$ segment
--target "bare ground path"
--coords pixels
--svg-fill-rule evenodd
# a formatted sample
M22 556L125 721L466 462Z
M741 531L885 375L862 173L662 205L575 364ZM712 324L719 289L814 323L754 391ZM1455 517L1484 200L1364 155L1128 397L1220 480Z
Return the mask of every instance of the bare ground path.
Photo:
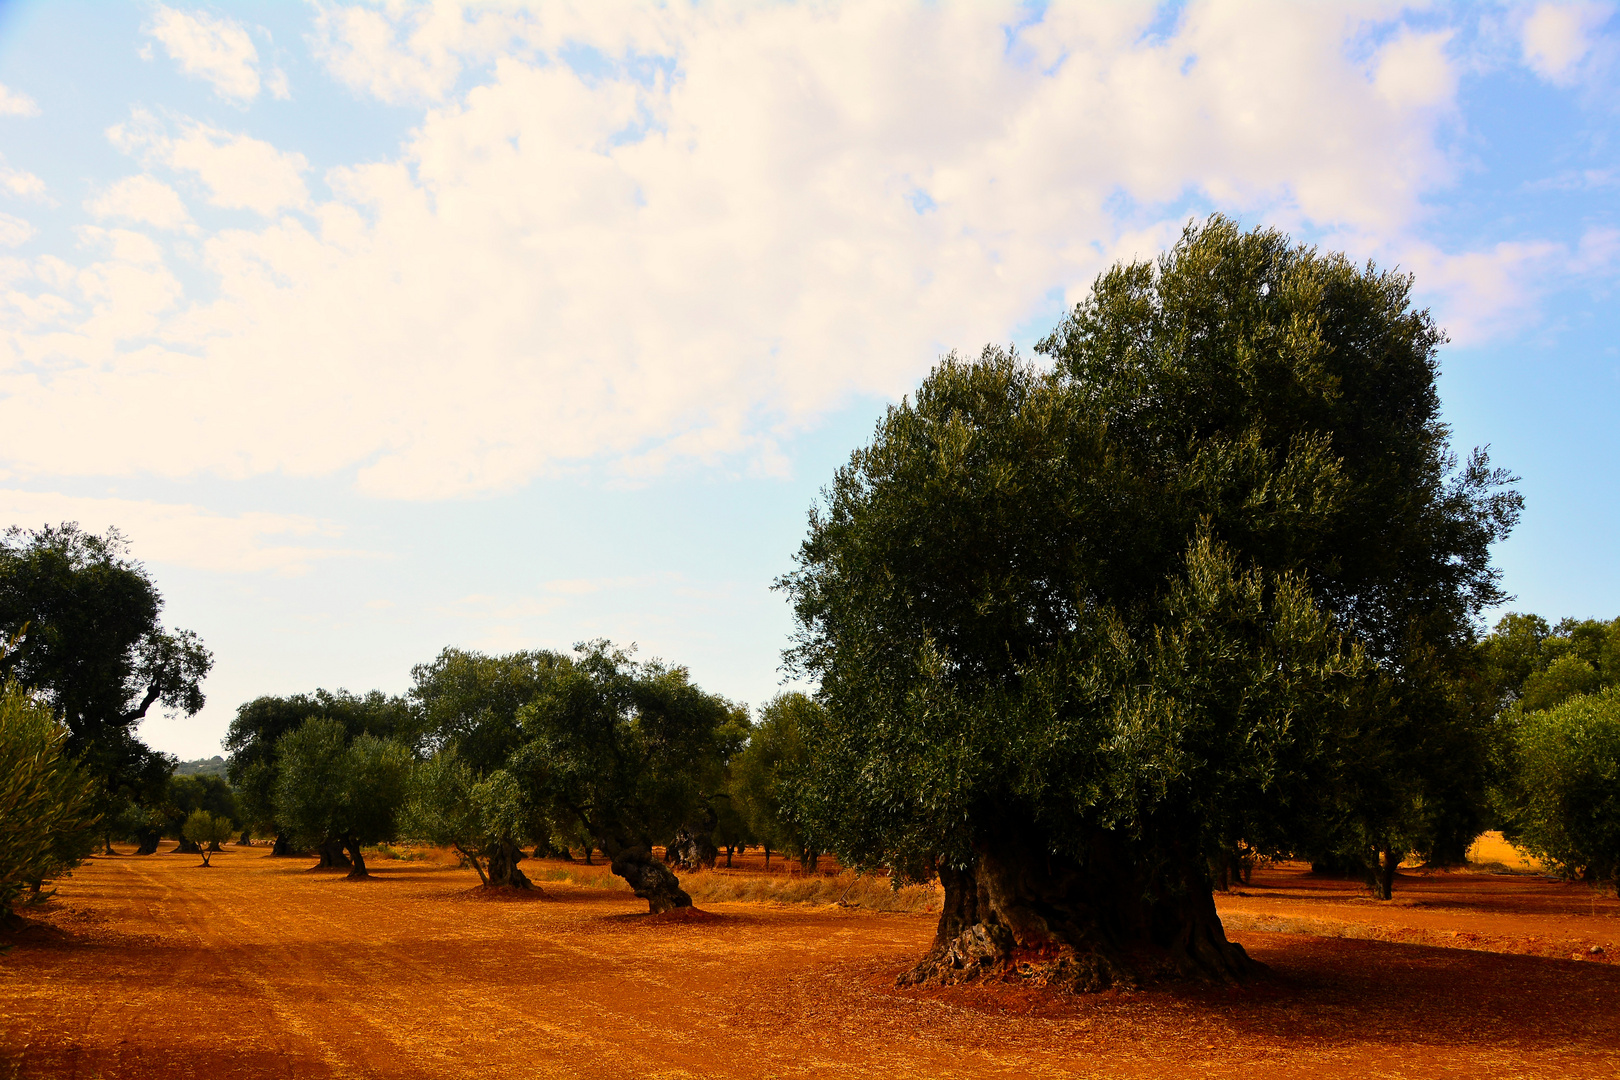
M862 914L820 907L717 903L713 922L650 922L629 893L547 884L548 900L494 902L467 898L472 872L381 860L375 881L355 883L250 849L229 849L206 871L185 855L96 857L67 882L44 931L25 935L0 962L0 1078L313 1077L821 1077L1390 1076L1613 1076L1620 1072L1620 965L1460 948L1370 940L1366 934L1245 932L1236 935L1277 977L1242 991L1152 992L1064 999L1012 988L897 993L892 976L927 945L932 916ZM1364 911L1397 923L1415 921L1391 906L1367 908L1350 895L1309 895L1310 881L1266 884L1222 903L1237 918L1322 919L1368 928ZM1582 941L1613 927L1594 906L1584 925L1570 893L1521 884L1520 906L1568 901L1548 915ZM1406 913L1443 920L1480 914L1437 893Z

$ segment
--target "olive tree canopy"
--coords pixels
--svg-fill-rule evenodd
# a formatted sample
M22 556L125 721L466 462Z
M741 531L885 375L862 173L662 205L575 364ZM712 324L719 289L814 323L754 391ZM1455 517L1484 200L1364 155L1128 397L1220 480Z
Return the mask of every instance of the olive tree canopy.
M1208 861L1237 842L1311 845L1347 807L1329 805L1345 733L1389 713L1390 687L1415 649L1466 648L1476 612L1501 598L1487 546L1511 524L1518 504L1480 452L1456 469L1433 390L1440 331L1409 303L1410 281L1216 218L1189 230L1159 262L1115 266L1040 349L1051 365L1041 369L993 347L975 362L948 357L834 477L787 578L800 628L789 666L819 680L823 710L801 720L809 760L796 794L812 838L852 864L941 876L947 895L934 948L912 977L948 980L1011 972L1086 989L1159 977L1241 978L1253 965L1223 934L1211 900Z

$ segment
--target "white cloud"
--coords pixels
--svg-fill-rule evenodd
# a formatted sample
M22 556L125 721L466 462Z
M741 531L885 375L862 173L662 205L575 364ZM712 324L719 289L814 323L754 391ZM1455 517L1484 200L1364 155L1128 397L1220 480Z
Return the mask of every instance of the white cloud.
M779 468L778 441L856 394L899 395L944 351L1003 339L1060 288L1072 300L1112 258L1157 251L1193 209L1213 206L1315 232L1342 231L1377 251L1404 253L1427 196L1456 172L1437 135L1455 108L1456 70L1445 31L1417 33L1316 5L1264 5L1189 4L1168 35L1145 36L1153 8L1053 6L1010 45L1005 30L1025 9L982 5L671 6L647 13L599 5L520 12L394 5L321 11L324 56L339 78L386 101L432 100L397 158L329 171L326 202L310 198L304 157L249 137L139 112L109 135L149 164L194 173L218 206L305 213L204 235L196 248L218 288L187 296L161 261L98 257L83 268L37 262L30 290L14 282L0 316L0 459L17 474L353 474L362 491L392 498L439 498L513 487L544 473L598 461L633 477L688 460ZM1496 288L1535 251L1425 253L1427 271L1449 288ZM595 57L582 72L557 59L563 41Z
M0 247L17 247L24 243L34 235L35 229L29 222L5 213L0 213Z
M1449 30L1426 33L1408 31L1401 33L1381 50L1374 83L1383 97L1397 107L1449 106L1454 101L1458 74L1445 49L1453 35Z
M395 5L384 11L358 6L323 5L318 9L313 47L337 78L354 88L392 104L439 100L453 87L466 62L492 58L533 25L518 11L474 10L456 3L441 2L408 8ZM640 17L652 17L652 12L641 12Z
M40 111L36 102L28 95L0 85L0 115L31 117L39 115Z
M1415 274L1421 290L1433 299L1435 317L1453 342L1463 345L1479 343L1497 335L1518 330L1533 319L1546 293L1580 279L1612 273L1620 256L1620 230L1593 226L1573 245L1549 241L1503 242L1479 251L1446 252L1429 243L1407 242L1392 251L1391 264Z
M181 198L173 188L148 175L140 174L117 181L99 195L85 202L85 207L98 219L114 217L167 230L187 229L192 226L191 218Z
M130 121L108 128L108 137L119 149L177 170L194 173L208 189L211 204L230 209L249 209L268 216L284 208L306 207L310 198L302 176L310 168L303 154L278 150L273 144L241 134L234 134L194 121L181 122L179 135L171 135L166 126L145 110L135 110Z
M113 525L130 540L132 554L143 561L225 572L260 571L294 574L305 572L316 560L364 555L356 551L311 545L307 540L335 538L339 533L333 524L305 516L254 512L226 516L192 505L107 497L84 497L55 493L0 489L0 519L29 528L72 520L98 534Z
M260 92L257 51L247 31L237 21L212 16L202 12L186 13L160 4L148 32L162 43L169 55L187 75L201 78L210 83L221 96L242 103L251 102Z
M28 172L0 165L0 187L13 195L26 198L39 198L45 195L46 188L44 182L37 176Z
M1613 5L1605 3L1577 3L1547 2L1539 5L1524 22L1522 44L1525 63L1541 77L1556 84L1567 85L1576 81L1581 65L1593 51L1595 33L1614 13Z

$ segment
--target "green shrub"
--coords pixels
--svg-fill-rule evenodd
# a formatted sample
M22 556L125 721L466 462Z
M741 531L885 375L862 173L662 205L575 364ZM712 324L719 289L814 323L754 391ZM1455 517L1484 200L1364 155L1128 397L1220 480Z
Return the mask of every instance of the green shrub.
M37 890L43 883L67 873L92 851L96 815L91 812L95 786L65 754L66 729L56 719L49 705L11 681L0 690L0 925L11 920L14 902L26 887Z
M1528 714L1520 720L1515 734L1518 768L1516 791L1517 843L1567 876L1613 884L1620 892L1620 687L1611 687L1598 693L1575 696L1552 709Z

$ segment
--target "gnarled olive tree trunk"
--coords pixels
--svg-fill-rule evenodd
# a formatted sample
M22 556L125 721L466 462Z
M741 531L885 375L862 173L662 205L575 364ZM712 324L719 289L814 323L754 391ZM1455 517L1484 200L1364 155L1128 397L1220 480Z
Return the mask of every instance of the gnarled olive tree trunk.
M1157 861L1154 872L1142 873L1120 839L1100 833L1083 862L1051 855L1036 833L1025 831L998 835L977 845L970 867L940 867L945 899L934 944L922 961L898 980L901 984L970 982L981 979L1011 979L1082 992L1140 986L1164 979L1236 983L1264 970L1238 945L1227 940L1218 917L1202 856Z
M522 889L533 889L533 884L517 864L525 857L520 847L515 843L508 841L498 841L487 848L485 853L487 861L487 885L491 887L506 887Z
M136 834L138 845L135 855L150 855L156 853L161 837L160 831L149 829L137 829Z
M625 878L636 895L649 903L650 914L658 914L675 909L692 906L691 898L680 886L678 878L664 863L654 857L649 849L642 847L623 848L613 855L611 870L615 875Z
M317 845L315 850L319 860L316 869L352 869L354 865L344 850L345 844L342 838L330 838Z
M277 832L273 841L270 854L271 857L291 857L301 854L293 849L286 835L281 832Z

